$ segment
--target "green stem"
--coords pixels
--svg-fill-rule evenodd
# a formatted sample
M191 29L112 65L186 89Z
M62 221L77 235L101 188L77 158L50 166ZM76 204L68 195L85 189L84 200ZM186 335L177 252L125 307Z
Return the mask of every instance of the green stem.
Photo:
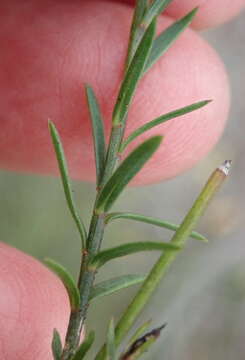
M152 294L155 290L162 279L171 263L175 260L177 253L167 252L162 255L153 267L140 289L122 316L117 325L115 341L117 346L120 344L140 313L148 302ZM200 194L173 237L172 237L171 242L180 246L184 246L187 240L207 206L209 202L215 194L222 184L228 173L230 166L230 162L225 162L222 166L214 171ZM105 360L106 356L106 350L104 345L94 360Z
M89 232L86 245L87 245L86 249L83 253L78 285L81 298L81 303L79 311L71 312L65 342L65 344L62 355L61 360L70 360L74 354L79 344L81 332L86 318L91 290L93 286L95 276L95 272L88 268L88 263L91 258L99 252L102 239L103 239L105 223L105 214L96 214L96 202L95 200L94 213L91 220ZM120 126L114 126L112 129L106 160L105 168L102 180L99 186L97 199L102 188L113 172L118 158L117 156L119 147L121 143L123 135L124 127Z
M113 173L118 160L118 155L124 132L128 108L137 84L140 74L143 70L152 45L155 29L155 20L144 32L144 27L139 26L137 36L132 36L132 52L129 48L129 58L135 53L134 62L131 62L132 66L127 73L127 78L124 79L122 93L119 92L118 101L114 107L110 140L106 157L102 179L98 185L98 194L97 199L103 187ZM78 286L81 297L81 304L79 310L71 313L64 347L61 360L71 360L79 344L81 331L86 318L89 302L90 293L93 286L95 276L95 272L88 268L89 260L99 252L104 232L104 216L107 214L98 214L96 211L96 199L94 207L94 212L91 220L90 227L86 243L86 249L83 250L81 268L78 282ZM139 9L146 10L147 1L140 0L138 8L138 25L140 25L144 12ZM139 38L142 38L141 47L139 46L135 52L135 48L139 41ZM142 34L145 37L143 42ZM123 100L119 97L123 95ZM121 110L120 117L118 115ZM132 78L130 82L130 75ZM123 103L124 108L121 107ZM121 331L119 327L118 331Z
M80 340L81 332L86 318L91 290L94 282L95 275L95 271L88 268L88 264L90 259L99 251L104 232L104 214L98 215L94 214L91 221L90 229L89 234L87 240L87 249L83 253L78 283L78 287L80 292L81 300L80 309L75 312L71 312L69 322L65 343L61 360L67 360L71 359L75 352L79 344Z
M113 125L112 128L111 133L108 150L107 152L105 169L101 183L101 188L105 184L113 172L118 160L119 147L120 147L122 140L125 126L124 126L120 124L118 125Z

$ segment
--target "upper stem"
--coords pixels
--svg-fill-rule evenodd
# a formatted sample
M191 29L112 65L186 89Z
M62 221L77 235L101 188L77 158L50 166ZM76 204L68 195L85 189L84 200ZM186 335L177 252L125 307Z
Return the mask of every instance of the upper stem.
M61 360L70 360L73 356L79 344L82 329L88 310L90 293L95 279L95 272L88 268L89 261L93 256L97 254L100 248L104 233L105 219L105 214L96 214L96 201L95 199L94 211L91 222L86 244L86 248L83 252L79 278L78 283L81 299L80 309L75 312L71 312L65 342L65 344L62 355ZM118 158L118 150L121 143L124 130L122 126L113 126L111 132L110 140L107 155L103 177L99 186L97 199L104 185L111 175L116 165Z
M109 145L107 153L106 160L105 168L100 187L103 187L113 172L117 163L119 150L124 132L124 128L125 127L120 124L116 125L113 125L112 128L110 138Z
M84 322L86 318L89 302L89 297L94 281L95 273L88 268L89 261L93 256L97 254L100 249L101 243L104 233L104 216L107 214L97 214L96 209L96 202L95 200L94 211L91 222L86 244L87 246L83 253L78 285L81 297L81 304L79 310L71 313L66 337L65 344L61 358L61 360L70 360L75 352L79 344L80 336ZM119 147L120 147L124 133L125 125L125 121L119 123L113 118L109 145L108 147L104 171L101 182L98 185L98 190L97 199L103 187L113 173L118 160ZM127 110L123 119L126 120Z
M138 292L124 313L116 326L115 337L116 345L119 345L148 301L166 272L169 266L174 260L178 253L172 252L167 252L162 254L155 264ZM184 246L187 240L210 201L222 184L228 173L230 166L230 162L226 161L224 164L213 172L200 194L187 214L181 224L179 228L171 239L171 242L180 246ZM106 356L106 347L104 345L97 355L95 360L105 360Z

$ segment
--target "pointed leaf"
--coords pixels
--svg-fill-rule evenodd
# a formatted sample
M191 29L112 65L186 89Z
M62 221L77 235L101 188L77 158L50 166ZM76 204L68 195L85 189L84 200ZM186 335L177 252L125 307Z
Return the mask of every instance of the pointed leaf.
M62 350L62 344L60 336L57 330L55 329L53 330L52 347L52 352L54 360L61 360Z
M101 180L104 168L105 160L105 155L106 151L105 144L104 127L102 117L96 97L92 88L88 85L86 85L86 90L87 100L89 107L93 130L94 148L96 166L97 182L97 186L99 185Z
M148 251L176 251L180 250L180 247L170 243L148 242L137 242L133 243L129 243L101 251L90 261L89 268L96 269L102 266L109 261L114 259L139 252Z
M80 360L84 359L85 356L91 347L93 343L95 338L95 334L94 331L91 331L88 336L79 347L76 353L72 359L73 360Z
M72 192L72 189L69 177L67 165L62 144L57 130L54 124L49 120L49 128L57 158L58 163L63 186L66 199L69 209L76 225L80 234L81 239L83 247L85 246L86 235L86 231L75 205Z
M119 219L127 219L146 223L154 225L160 227L175 231L177 231L179 227L180 226L166 221L164 221L151 217L143 216L145 215L131 213L115 212L116 213L111 213L106 216L105 221L106 224L114 220ZM204 242L208 242L207 238L200 234L200 233L194 231L189 235L194 239L199 240Z
M150 52L155 32L155 21L153 21L145 33L127 70L119 92L115 107L113 113L113 125L119 125L124 123L128 110L129 105L131 101L138 82L140 78L144 68Z
M143 35L145 31L145 28L142 28L140 25L144 15L147 9L148 4L148 0L138 0L136 2L133 19L130 32L130 38L128 51L127 58L127 68L133 57L134 55L136 50L139 42Z
M132 23L132 27L133 29L139 26L140 25L144 15L147 10L148 6L148 0L137 0L136 3L134 13L134 17Z
M130 339L129 342L129 346L130 346L139 338L144 334L149 327L152 321L150 320L148 320L148 321L144 323L138 328Z
M186 114L201 108L211 102L211 100L204 100L187 106L173 111L163 115L145 124L130 134L126 140L125 139L120 147L120 148L119 152L122 153L128 145L130 143L137 137L154 127L159 125L165 122L180 116L182 116Z
M115 201L119 195L130 181L141 169L144 165L152 156L159 146L162 140L162 136L156 136L147 140L140 145L132 152L129 155L121 164L114 173L105 185L98 199L97 204L97 211L108 211Z
M73 311L79 309L80 301L80 294L78 289L72 277L66 269L61 265L51 259L48 258L44 260L45 264L58 276L63 283L67 291L69 297L71 309Z
M158 328L152 330L146 334L139 338L135 340L135 341L130 347L125 354L121 356L120 360L135 360L137 359L146 352L159 337L163 328L165 328L166 324L164 324L164 325Z
M151 51L144 69L144 72L148 71L151 67L169 48L186 28L188 27L196 13L198 9L196 8L190 12L185 16L171 25L166 29L154 40Z
M107 336L107 359L110 360L116 360L116 350L115 337L115 333L114 322L113 318L112 318L109 324L109 326Z
M104 296L109 295L115 292L143 282L145 280L145 276L130 274L132 275L125 275L118 277L113 278L99 283L94 286L91 292L90 298L91 300L97 298Z
M146 11L141 23L142 28L143 27L147 27L153 20L156 17L169 5L172 0L153 0L149 6L147 11Z

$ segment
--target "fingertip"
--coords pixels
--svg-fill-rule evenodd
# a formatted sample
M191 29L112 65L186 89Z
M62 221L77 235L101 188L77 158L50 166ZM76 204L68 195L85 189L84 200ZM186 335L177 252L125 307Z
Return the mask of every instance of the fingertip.
M245 7L245 0L232 0L234 1L226 0L172 0L164 11L164 15L168 15L173 18L178 19L184 16L193 9L198 7L198 11L193 20L191 24L191 27L197 30L201 30L210 28L218 26L232 19L240 13ZM136 0L118 0L123 3L127 3L134 7ZM112 1L116 0L109 0Z
M0 357L13 360L44 360L42 359L52 360L51 345L53 330L56 327L63 339L64 337L69 315L69 301L64 288L58 278L39 262L33 258L11 247L1 243L0 246L0 260L1 280L0 285L1 289L0 306Z
M179 18L183 16L190 11L195 7L198 7L198 11L193 20L191 26L197 30L212 28L222 24L230 20L240 13L244 9L245 5L245 0L236 0L232 1L228 0L183 0L181 1L177 0L173 0L166 10L166 14L167 14L174 18Z
M58 173L57 165L47 128L47 118L51 118L55 123L63 141L71 176L75 178L90 181L94 179L95 173L91 126L84 90L80 84L87 83L91 84L97 96L104 116L107 138L108 140L113 106L122 76L132 9L126 6L104 2L78 2L74 3L60 2L57 7L49 6L47 0L42 5L46 10L45 19L41 19L35 4L30 3L26 16L31 17L31 22L26 25L19 13L15 20L20 31L16 32L8 28L2 35L3 47L8 48L0 60L1 64L0 73L2 77L0 102L4 119L0 136L0 164L7 169L48 174ZM164 141L157 153L136 179L138 184L151 183L170 178L186 170L195 164L210 151L221 135L227 118L229 103L229 89L227 77L223 64L214 50L192 30L186 30L176 42L140 83L128 117L127 134L134 129L162 114L204 99L213 98L213 103L200 110L171 121L146 134L148 136L159 132L165 136ZM170 18L162 17L158 20L162 30L173 22ZM10 47L8 39L11 35L14 40ZM18 57L18 66L14 60Z

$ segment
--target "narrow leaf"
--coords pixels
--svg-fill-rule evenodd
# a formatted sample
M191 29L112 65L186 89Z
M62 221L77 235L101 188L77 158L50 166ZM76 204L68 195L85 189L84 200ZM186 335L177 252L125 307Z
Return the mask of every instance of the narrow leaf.
M149 327L152 321L150 320L148 320L148 321L144 323L138 328L130 339L129 342L129 346L130 346L139 338L144 334Z
M119 92L115 107L113 113L113 125L119 125L124 123L128 110L129 105L131 101L138 82L141 76L150 52L155 32L155 21L153 21L145 33L127 70Z
M148 71L153 64L164 54L180 35L189 25L190 24L198 9L199 8L196 8L190 12L185 16L171 25L166 29L154 40L151 51L144 69L144 72Z
M116 360L116 352L115 337L115 333L114 322L113 318L112 318L109 324L109 326L107 336L107 359L110 360Z
M79 347L76 353L72 359L73 360L80 360L84 359L85 356L91 347L93 343L95 338L95 334L94 331L91 331L88 336Z
M120 148L119 152L122 153L128 145L130 143L137 137L154 127L159 125L169 120L179 117L196 110L201 108L211 102L211 100L204 100L187 106L170 112L159 117L145 124L130 134L126 140L125 139L120 147Z
M115 292L143 282L145 280L145 276L130 274L132 275L125 275L107 280L97 284L94 286L91 292L90 298L91 300L97 298L109 295Z
M148 0L137 0L136 2L133 19L131 29L131 33L135 31L138 26L140 26L142 20L144 15L147 10L148 6Z
M116 340L117 345L119 345L144 307L148 302L151 296L166 273L168 268L176 258L177 253L166 252L161 255L151 270L149 274L134 298L127 308L125 312L122 316L117 325ZM194 203L182 222L179 228L172 237L171 243L177 244L183 248L185 246L186 242L194 228L210 202L222 185L229 174L231 166L231 161L228 160L213 172ZM102 349L97 355L96 360L103 359L104 350Z
M165 328L166 324L164 324L164 325L158 328L152 330L143 336L135 340L135 341L130 347L126 353L120 357L120 360L134 360L138 359L141 355L148 351L151 346L159 337L163 328Z
M52 347L52 352L54 360L61 360L62 350L62 344L60 336L57 330L55 329L53 330Z
M139 214L132 213L114 212L116 213L111 213L106 216L105 223L109 223L114 220L119 219L127 219L146 223L154 225L159 227L164 228L175 231L177 231L179 227L179 225L174 224L170 222L164 221L151 217L146 216ZM208 242L207 238L200 234L200 233L194 231L189 235L194 239L199 240L204 242Z
M153 20L156 17L167 7L172 0L153 0L149 6L147 11L146 11L141 23L142 26L147 27Z
M148 4L148 0L137 0L136 3L130 33L130 37L128 51L126 65L127 68L133 57L134 55L136 50L139 42L143 35L146 29L141 26L140 25L144 15L147 9Z
M140 145L132 152L129 155L121 164L114 173L105 185L98 199L97 204L97 211L108 211L115 201L119 195L130 181L141 169L144 165L152 156L159 146L162 140L162 136L156 136L147 140Z
M84 225L81 220L75 205L72 192L72 189L69 177L67 165L62 144L57 130L54 124L49 120L49 128L53 143L59 167L61 177L62 181L67 204L81 237L82 244L83 248L85 246L86 232Z
M96 269L102 266L109 261L114 259L139 252L148 251L176 251L180 250L180 247L173 244L162 242L163 243L155 242L137 242L133 243L127 243L119 246L104 250L100 251L90 262L89 268Z
M69 297L71 309L73 311L79 309L80 301L80 294L78 289L72 277L68 271L62 266L56 262L51 259L47 258L45 259L44 260L45 264L59 277L66 289Z
M86 90L87 100L90 112L90 116L91 118L93 131L94 147L95 158L96 166L97 182L97 186L99 186L103 173L105 161L106 148L105 147L105 139L103 122L102 117L96 97L93 90L90 86L86 85Z

